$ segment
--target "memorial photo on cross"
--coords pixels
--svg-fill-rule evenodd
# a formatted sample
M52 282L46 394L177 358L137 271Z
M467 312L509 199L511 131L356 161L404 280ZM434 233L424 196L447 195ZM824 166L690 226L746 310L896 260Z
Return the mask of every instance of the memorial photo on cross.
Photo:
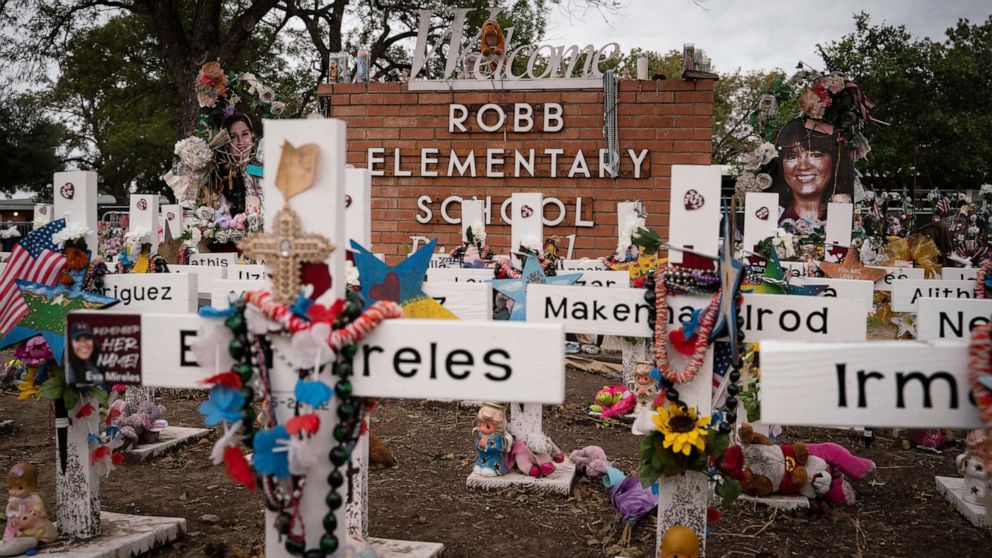
M979 2L832 3L663 2L648 0L350 2L346 0L7 1L0 16L0 391L0 464L8 503L0 510L0 556L414 558L502 555L607 558L703 558L707 556L992 556L992 135L992 9Z

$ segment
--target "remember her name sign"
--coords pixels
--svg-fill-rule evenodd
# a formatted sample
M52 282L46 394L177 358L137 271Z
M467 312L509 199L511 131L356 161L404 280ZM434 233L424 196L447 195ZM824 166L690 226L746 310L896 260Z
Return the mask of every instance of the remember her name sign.
M69 385L114 384L141 385L141 341L142 332L140 314L113 314L103 311L73 311L66 316L66 381Z
M974 299L975 281L959 280L954 281L944 280L932 280L900 279L893 282L892 291L891 309L895 312L916 312L918 299L927 298L960 299Z
M979 429L982 425L977 408L970 398L967 343L899 341L829 344L777 341L763 341L760 346L761 362L761 420L770 424L841 426L868 424L881 427L927 428L932 427Z
M848 341L865 340L867 332L867 313L862 301L822 297L745 294L741 312L744 321L745 340L750 341L777 339ZM647 321L649 306L643 299L644 289L602 289L590 287L543 285L528 285L527 314L529 322L547 322L562 323L568 333L602 334L635 337L649 337L653 335ZM709 304L709 297L670 297L669 324L688 320L693 310Z
M922 298L917 301L917 340L970 339L972 329L977 326L986 324L992 321L992 299L964 299Z
M444 399L483 399L521 401L530 403L557 404L564 400L564 355L562 350L546 350L564 345L564 333L560 325L548 324L488 323L438 320L403 319L386 321L363 341L355 359L355 373L352 379L355 394L368 397ZM194 314L141 314L141 347L143 386L168 388L201 388L200 381L218 372L211 366L199 366L191 350L203 320Z

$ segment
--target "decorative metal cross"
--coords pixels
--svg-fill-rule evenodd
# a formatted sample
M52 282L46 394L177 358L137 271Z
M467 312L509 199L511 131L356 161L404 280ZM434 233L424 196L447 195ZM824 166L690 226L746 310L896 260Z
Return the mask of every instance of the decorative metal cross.
M271 269L272 295L278 301L284 304L293 304L300 293L300 271L302 263L314 263L323 262L335 248L328 238L318 234L303 234L299 218L295 211L286 204L276 215L272 224L272 231L268 233L259 233L244 240L241 247L246 256L257 259L264 259Z

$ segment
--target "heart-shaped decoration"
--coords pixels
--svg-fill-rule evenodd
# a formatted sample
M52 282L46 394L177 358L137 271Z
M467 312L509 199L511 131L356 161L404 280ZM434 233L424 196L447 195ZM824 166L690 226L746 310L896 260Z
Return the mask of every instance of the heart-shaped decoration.
M313 143L306 144L297 148L285 140L281 147L281 155L275 182L277 187L283 194L286 201L295 195L306 190L312 186L315 176L315 170L320 148L317 144Z
M689 189L684 196L684 208L689 211L699 209L704 205L705 201L704 197L695 189Z
M71 183L65 183L60 189L60 194L63 198L68 200L72 200L74 196L74 185Z
M375 301L386 301L399 302L400 286L400 282L398 274L394 272L389 272L384 278L382 283L372 286L369 291L371 298Z
M138 210L143 211L147 209L148 205L146 200L142 198L137 201L136 206Z
M534 214L534 210L528 205L523 205L521 208L521 217L523 218L527 218L533 215Z
M767 221L770 215L768 207L764 206L758 208L755 214L758 219L763 221Z
M346 209L350 207L352 203L352 199L351 196L346 194L345 197L345 207Z
M40 207L39 208L39 213L42 215L46 215L47 213L47 206L42 206Z
M170 221L174 220L176 216L174 213L174 212L169 211L171 212L167 212L167 220Z

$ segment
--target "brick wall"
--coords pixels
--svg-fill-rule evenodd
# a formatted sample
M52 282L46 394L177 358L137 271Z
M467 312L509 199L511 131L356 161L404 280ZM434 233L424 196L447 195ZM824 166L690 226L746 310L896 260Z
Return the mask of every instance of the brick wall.
M492 223L487 226L490 245L503 254L509 247L510 229L499 216L499 204L515 192L538 191L565 201L567 216L559 226L545 228L545 235L576 235L575 257L595 257L609 255L616 245L616 201L643 200L649 213L648 223L666 235L671 164L709 164L712 147L713 81L620 81L618 130L620 152L649 150L641 167L642 179L633 178L633 164L623 156L620 179L598 178L599 149L605 147L602 90L466 92L412 92L400 83L321 85L317 93L329 107L329 116L347 121L348 163L367 169L368 148L384 148L384 163L375 166L386 175L372 177L372 239L374 251L387 254L389 262L396 262L414 234L440 238L441 246L452 247L460 241L460 226L445 222L440 215L440 201L450 196L493 198ZM535 176L511 177L515 151L534 149L540 155L545 148L565 150L558 160L558 178L550 178L550 157L536 156ZM475 121L477 109L490 102L506 108L508 124L499 132L483 132ZM445 176L451 150L462 159L474 149L478 176ZM528 103L535 109L535 131L524 133L512 132L513 104ZM544 132L541 127L543 103L561 103L565 127L559 132ZM505 148L505 178L485 178L486 149ZM451 103L465 104L470 111L466 132L449 133L449 107ZM438 177L421 177L421 148L438 148ZM578 150L583 150L594 178L565 178ZM425 194L432 197L433 219L425 225L416 221L418 197ZM583 197L582 219L595 221L595 227L575 227L575 197ZM413 177L394 176L394 149L400 149L400 171L412 171ZM547 206L546 218L555 218L558 208ZM492 126L498 117L491 111L484 123ZM448 211L453 218L461 214L456 203Z

